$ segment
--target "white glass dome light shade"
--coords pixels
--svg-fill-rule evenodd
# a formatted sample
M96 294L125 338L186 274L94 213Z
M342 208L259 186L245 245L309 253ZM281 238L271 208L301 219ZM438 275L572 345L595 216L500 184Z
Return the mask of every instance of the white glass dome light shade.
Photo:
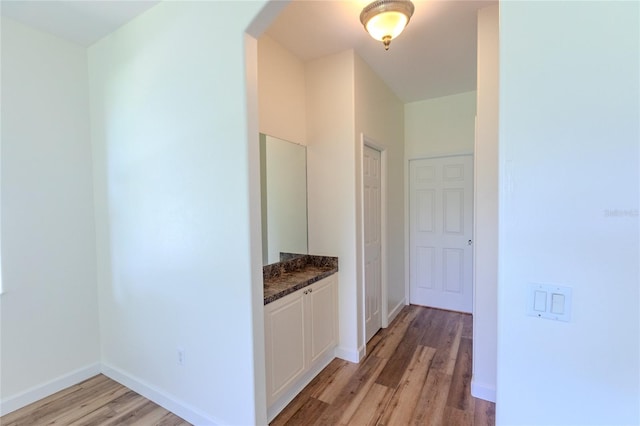
M391 40L397 37L404 29L408 23L414 11L414 4L409 0L379 0L371 3L363 9L360 15L360 20L363 25L369 34L375 39L383 42L386 51L388 50Z
M383 41L384 37L389 37L392 39L396 38L404 29L408 21L408 17L400 12L391 11L389 12L384 12L371 18L366 25L366 29L373 38L379 41Z

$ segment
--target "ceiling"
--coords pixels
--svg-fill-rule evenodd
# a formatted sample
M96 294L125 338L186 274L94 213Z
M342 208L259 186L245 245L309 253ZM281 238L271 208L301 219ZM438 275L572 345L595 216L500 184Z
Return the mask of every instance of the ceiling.
M475 90L476 82L476 15L478 9L497 3L497 0L414 0L415 12L403 34L391 43L390 50L386 52L381 44L367 35L359 21L359 13L370 0L294 0L286 7L266 32L269 36L304 61L352 48L386 83L403 102L410 102ZM1 0L0 4L2 15L85 46L92 44L159 2L155 0L143 1L51 1Z
M386 83L404 103L476 90L477 9L496 4L497 0L486 1L436 0L413 0L415 12L404 32L391 43L389 51L385 51L382 43L371 38L360 24L359 13L371 0L327 1L297 0L290 3L277 18L267 31L268 35L304 61L352 48Z
M160 0L128 1L77 1L68 1L46 0L42 1L18 0L0 0L0 9L3 16L84 46L89 46L126 23L143 12L157 4Z

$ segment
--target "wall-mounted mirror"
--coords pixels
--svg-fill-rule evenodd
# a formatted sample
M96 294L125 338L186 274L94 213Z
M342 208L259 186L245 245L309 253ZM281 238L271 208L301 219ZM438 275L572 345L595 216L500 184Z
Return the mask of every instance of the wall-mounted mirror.
M307 196L306 147L266 135L260 134L261 189L262 209L262 237L263 265L279 262L281 253L307 254L308 249L307 234Z

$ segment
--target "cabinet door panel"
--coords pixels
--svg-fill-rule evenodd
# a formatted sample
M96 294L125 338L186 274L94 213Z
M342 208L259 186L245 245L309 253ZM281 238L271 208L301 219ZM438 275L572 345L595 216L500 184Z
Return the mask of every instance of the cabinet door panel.
M330 277L315 284L311 287L311 292L306 296L309 303L309 310L311 330L310 331L310 354L312 363L327 350L334 347L336 340L336 335L335 331L337 322L336 304L335 300L337 290L335 284L335 278Z
M305 371L305 353L304 300L299 291L274 303L265 310L265 337L266 345L268 404L276 399L279 393Z

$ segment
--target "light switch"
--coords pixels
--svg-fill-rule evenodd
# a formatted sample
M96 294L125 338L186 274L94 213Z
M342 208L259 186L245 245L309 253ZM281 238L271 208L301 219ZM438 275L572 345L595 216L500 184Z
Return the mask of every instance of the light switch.
M560 315L565 313L564 304L565 306L565 298L564 294L552 293L551 302L551 312L555 314L560 314Z
M534 296L534 310L540 312L545 312L546 308L547 292L538 290L536 290Z
M526 301L527 305L526 310L527 315L534 317L557 321L570 322L572 311L572 288L553 284L533 283L529 283Z

